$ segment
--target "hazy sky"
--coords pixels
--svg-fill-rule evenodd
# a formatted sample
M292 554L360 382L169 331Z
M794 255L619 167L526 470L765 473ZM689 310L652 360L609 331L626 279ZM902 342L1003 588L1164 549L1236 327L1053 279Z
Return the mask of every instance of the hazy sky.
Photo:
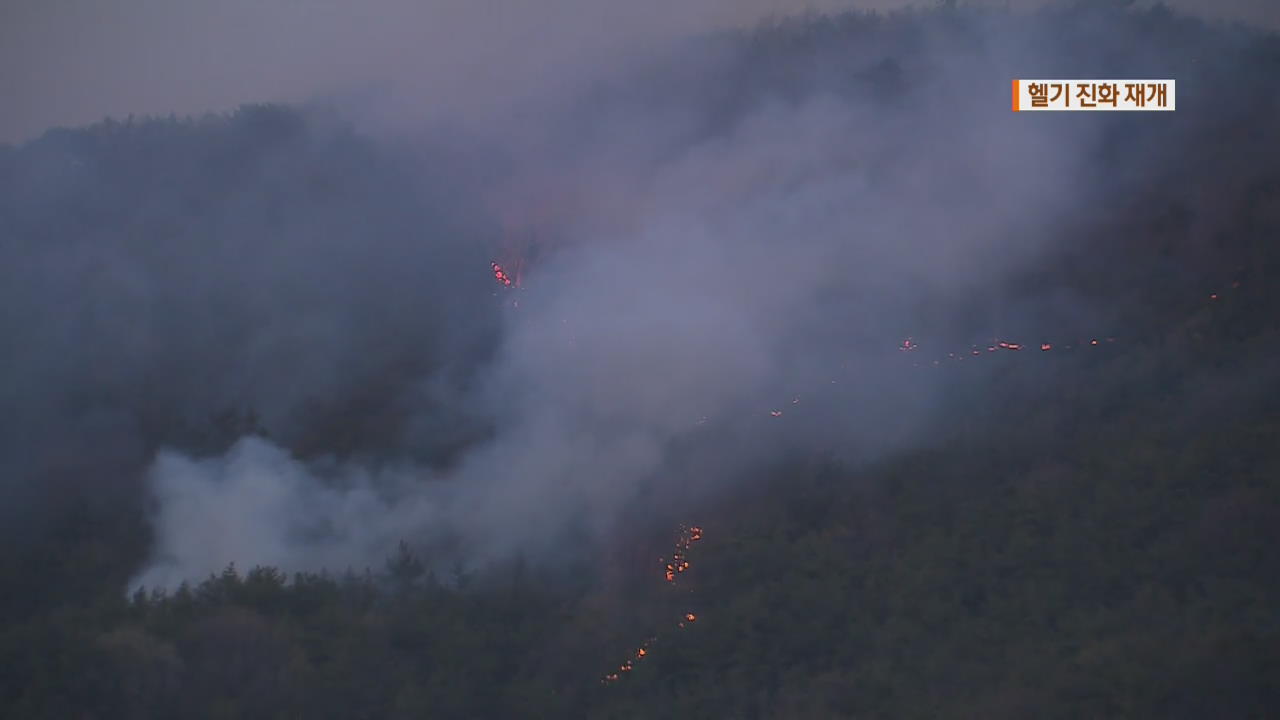
M31 139L51 125L89 123L108 115L188 113L229 109L242 102L302 100L320 94L357 90L374 82L413 87L425 102L463 102L537 85L568 64L596 53L621 54L677 33L754 20L769 12L838 7L885 8L905 6L908 0L584 0L365 0L359 3L334 0L5 0L0 11L0 142ZM1275 0L1171 0L1171 6L1210 11L1279 27L1280 3ZM1012 0L1008 4L1022 6L1038 0Z

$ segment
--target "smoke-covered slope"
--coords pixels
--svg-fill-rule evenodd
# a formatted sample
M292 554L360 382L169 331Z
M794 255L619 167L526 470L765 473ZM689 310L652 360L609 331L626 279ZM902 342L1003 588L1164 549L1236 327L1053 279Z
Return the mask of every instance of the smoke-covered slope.
M262 106L217 119L111 122L0 150L0 329L5 335L0 481L12 550L5 558L2 703L19 717L382 717L1108 715L1251 714L1273 701L1275 565L1265 551L1280 513L1275 474L1276 237L1280 234L1278 40L1169 15L1083 8L1029 16L963 11L792 20L699 41L582 93L523 108L517 120L397 146L367 138L326 113ZM1180 109L1174 114L1019 116L1006 110L1009 77L1177 77ZM670 531L691 521L706 528L675 591L661 576ZM513 253L528 261L517 290L493 281L489 260ZM653 635L652 653L616 682L598 683Z

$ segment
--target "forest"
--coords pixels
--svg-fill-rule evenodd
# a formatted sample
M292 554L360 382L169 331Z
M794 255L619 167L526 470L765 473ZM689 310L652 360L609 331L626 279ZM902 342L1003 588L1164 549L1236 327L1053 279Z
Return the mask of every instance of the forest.
M159 452L214 459L261 438L317 464L397 456L445 474L507 426L459 399L500 359L511 317L509 289L494 283L482 238L501 231L473 191L508 167L487 148L390 150L322 109L259 104L208 117L110 119L0 148L0 325L4 335L0 467L5 550L0 568L0 717L23 718L581 718L1267 717L1280 694L1280 293L1270 287L1280 269L1280 36L1120 3L1083 3L1027 15L950 6L893 14L809 15L700 39L686 54L592 86L584 103L615 119L642 107L683 118L662 149L671 158L749 130L759 109L833 101L909 114L939 90L950 56L989 58L994 37L1063 48L1063 63L1024 68L1026 77L1174 77L1179 85L1176 113L1075 113L1064 133L1097 132L1066 209L1016 229L1053 237L1036 256L948 293L922 291L919 315L885 311L875 322L922 317L882 345L893 377L942 389L906 440L860 459L843 450L894 419L890 401L863 427L844 423L843 396L796 395L767 382L758 426L691 430L662 452L689 459L688 472L723 462L734 484L699 487L671 460L669 475L624 495L602 534L575 520L549 540L469 555L466 527L446 537L397 536L377 561L300 569L232 557L216 572L161 586L133 583L157 556L157 503L146 472ZM753 453L757 437L804 415L790 428L811 438ZM1008 75L1002 75L974 93L1008 114ZM899 147L887 147L868 172L890 178ZM999 215L1003 200L987 198L979 216ZM529 272L528 305L539 311L535 273ZM255 537L254 519L226 526Z

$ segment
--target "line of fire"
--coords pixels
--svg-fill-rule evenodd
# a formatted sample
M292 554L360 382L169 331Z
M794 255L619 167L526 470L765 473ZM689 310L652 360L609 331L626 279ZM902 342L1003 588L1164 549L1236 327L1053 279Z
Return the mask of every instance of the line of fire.
M995 338L987 345L974 345L964 352L948 352L946 356L933 359L930 363L935 367L946 361L955 361L1002 352L1019 352L1030 349L1041 352L1062 351L1099 347L1116 341L1115 336L1057 343L1044 341L1033 345ZM689 571L691 564L688 558L689 549L704 536L701 526L682 526L679 530L670 558L659 558L663 571L663 580L674 587L680 575ZM491 272L496 282L504 288L512 290L522 289L522 272L526 264L524 252L531 244L508 242L502 258L491 261ZM617 682L635 668L635 664L650 657L659 636L654 635L639 643L629 658L601 678L601 683L607 685ZM904 353L918 353L922 347L912 336L901 341L897 349ZM685 612L675 624L676 629L683 629L696 622L699 616L693 612ZM1209 293L1209 302L1217 302L1226 291ZM772 418L782 417L783 410L775 408L768 411ZM1240 289L1241 284L1238 280L1230 283L1230 290ZM696 424L703 425L708 419L703 416ZM799 397L793 397L791 404L799 404Z
M699 526L681 526L678 530L672 553L670 558L659 558L659 563L664 567L664 581L671 586L676 586L678 576L688 571L692 565L688 559L688 553L692 545L703 538L703 528ZM657 635L650 637L637 647L630 658L621 663L615 671L605 674L601 679L601 683L606 685L616 682L634 669L636 663L649 657L653 646L659 640ZM698 620L698 614L687 610L676 623L676 629L683 629Z
M945 362L956 361L1002 352L1020 352L1024 350L1037 348L1042 353L1054 351L1062 352L1088 348L1096 348L1118 341L1115 337L1096 337L1056 343L1043 341L1033 345L995 338L985 345L972 345L968 350L959 352L952 351L924 363L928 365L939 366ZM510 259L505 263L495 260L491 262L491 271L496 281L506 289L521 289L521 270L526 266L525 253L534 246L533 235L529 234L524 244L507 240L505 254ZM912 337L906 337L897 348L900 352L913 354L920 351L921 345ZM1226 294L1226 289L1208 294L1209 303L1216 302ZM782 408L773 408L768 410L769 417L778 418L783 416ZM1242 286L1239 280L1230 283L1229 290L1237 290ZM705 425L710 418L703 416L697 421L697 425ZM795 396L790 403L799 405L799 398ZM921 367L921 363L917 361L912 366Z

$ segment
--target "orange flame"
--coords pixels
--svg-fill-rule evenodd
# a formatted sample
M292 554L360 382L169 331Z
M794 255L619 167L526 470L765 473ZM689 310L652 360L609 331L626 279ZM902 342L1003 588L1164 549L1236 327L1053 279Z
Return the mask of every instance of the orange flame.
M681 525L676 539L674 552L671 562L667 562L661 557L657 560L665 565L665 578L667 582L674 583L675 574L689 570L690 564L682 552L690 547L692 543L702 539L704 529L700 526L686 526ZM657 636L652 636L634 651L633 659L626 660L616 671L605 675L600 682L605 685L618 681L621 675L633 671L633 662L646 658L649 654L648 646L657 640ZM676 624L678 628L684 628L686 624L697 620L695 613L685 613L682 620Z
M511 287L512 281L510 276L500 264L496 262L491 262L491 268L497 281L505 286Z

